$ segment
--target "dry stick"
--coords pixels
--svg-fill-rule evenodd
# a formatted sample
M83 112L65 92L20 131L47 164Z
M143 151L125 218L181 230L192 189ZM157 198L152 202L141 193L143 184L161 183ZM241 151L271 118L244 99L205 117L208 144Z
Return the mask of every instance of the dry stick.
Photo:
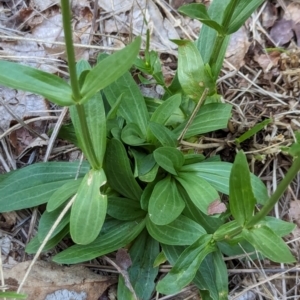
M16 164L16 160L12 157L10 149L8 147L7 143L5 139L2 139L1 141L2 147L6 156L7 161L8 161L13 169L14 170L18 169L17 168Z
M56 116L42 116L44 117L39 117L31 119L24 121L25 124L27 124L31 123L35 121L50 120L56 120L59 118ZM4 133L0 135L0 140L15 130L22 128L22 125L18 123L4 132Z
M182 140L181 139L180 144L186 146L193 148L200 149L206 149L217 148L223 145L225 143L216 143L202 144L198 144L190 143Z
M254 288L272 280L277 279L283 275L284 274L294 270L295 269L299 268L299 265L295 265L297 266L293 267L289 270L287 270L278 274L271 276L264 280L250 286L245 289L240 293L234 296L231 300L237 299L246 292Z
M6 104L1 96L0 99L1 104L13 118L17 121L23 126L30 132L37 136L43 140L46 140L45 137L42 136L37 132L33 129L31 128L21 119L14 113L7 103Z
M126 286L130 291L132 293L135 300L138 300L138 298L130 282L128 272L125 270L121 268L112 260L108 257L107 256L103 256L104 259L113 266L114 266L119 273L124 279L125 284Z
M4 276L3 269L2 259L1 246L0 249L0 272L1 288L4 293L7 288L5 286Z
M207 88L206 87L200 99L191 115L188 121L180 135L177 140L179 141L179 143L180 145L189 127L193 121L195 117L207 96L209 89Z
M54 142L58 134L59 130L61 127L63 121L68 111L68 107L64 107L54 128L50 138L48 142L48 145L45 156L43 161L46 162L47 162L52 151L54 144Z
M72 197L72 198L68 203L60 214L48 233L42 243L34 257L25 274L23 279L18 288L17 293L21 293L20 292L31 271L33 266L37 260L47 242L49 241L52 234L61 221L68 211L72 205L75 199L77 194Z
M0 154L0 162L5 170L6 172L10 172L11 171L9 167L6 162L1 153Z
M277 172L276 172L278 167L277 163L277 159L276 157L273 161L273 170L272 174L273 190L272 192L274 193L276 191L277 187ZM282 288L283 300L287 299L286 298L286 290L287 292L286 285L286 281L284 276L283 275L281 280L282 282ZM278 203L278 201L274 207L276 219L280 219ZM280 265L282 269L285 267L284 263L280 263Z
M0 35L0 39L20 40L25 41L34 41L38 43L48 43L54 45L60 45L65 46L65 42L53 41L46 41L42 39L29 38L25 37L13 36ZM73 44L75 48L86 48L90 49L103 50L114 51L124 49L121 47L108 47L92 45L84 44L79 44L75 43ZM4 57L2 56L0 56L0 57Z

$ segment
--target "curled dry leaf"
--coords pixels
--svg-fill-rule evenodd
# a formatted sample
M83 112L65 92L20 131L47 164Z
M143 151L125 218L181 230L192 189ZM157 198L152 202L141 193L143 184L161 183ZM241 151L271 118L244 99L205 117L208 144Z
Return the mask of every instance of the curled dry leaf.
M276 45L281 46L289 42L293 37L294 36L293 29L294 24L292 20L288 20L283 19L276 21L270 32L270 36L275 43Z
M8 229L12 227L16 223L17 219L17 215L15 211L11 211L13 212L7 212L1 213L1 214L5 221L0 221L0 228L4 229Z
M208 206L208 212L207 210L208 215L220 214L221 213L225 212L227 209L225 204L223 203L218 199L214 201Z
M36 116L48 116L48 106L44 98L40 96L32 94L28 92L18 91L8 88L0 86L0 93L2 98L0 102L0 130L5 131L9 128L12 121L18 122L18 119L30 118Z
M5 255L5 256L9 254L11 250L12 241L12 237L5 234L0 231L0 244L1 254Z
M225 57L230 64L234 66L238 71L244 64L245 63L244 58L249 48L250 44L248 40L248 36L245 27L243 26L236 32L232 34L230 40L226 53ZM231 68L225 61L225 67L231 69Z
M191 0L170 0L170 4L174 9L178 9L181 6L185 4L193 3L195 1Z
M163 17L162 13L156 4L152 1L141 0L139 1L114 1L107 0L103 1L99 1L99 6L107 12L113 14L113 16L104 21L104 27L105 33L111 33L115 32L127 34L132 33L132 32L137 35L145 35L146 33L147 27L145 23L145 18L150 29L151 39L151 44L155 49L159 48L160 49L167 48L168 50L178 48L175 44L170 41L170 39L179 39L179 36L171 21L167 17Z
M286 8L283 18L287 20L291 20L295 23L293 24L298 24L300 21L300 3L292 2Z
M58 4L61 1L57 0L31 0L30 3L30 7L34 7L37 10L41 12L54 5Z
M118 250L116 254L116 262L117 264L121 269L126 271L132 264L132 261L130 255L129 255L127 250L123 248L122 248Z
M267 2L264 9L262 13L262 23L263 27L268 28L272 27L277 19L277 10L275 6L275 5L270 2Z
M80 300L94 300L99 298L110 285L116 283L116 278L109 277L109 278L96 274L86 268L79 266L63 267L56 264L42 261L37 261L33 267L22 291L29 296L27 299L35 299L44 300L48 299L63 300L69 299ZM31 261L26 262L20 263L8 270L4 270L5 284L9 286L9 290L16 290L20 283Z
M300 200L294 200L296 201L291 201L290 204L289 215L291 220L296 222L299 228L300 226Z
M115 13L127 12L128 11L132 8L134 1L135 0L99 0L98 3L99 7L100 7L106 11L106 12Z
M269 72L272 68L278 67L278 65L280 58L280 52L276 51L273 51L273 52L266 54L257 54L254 56L254 60L258 63L265 73Z

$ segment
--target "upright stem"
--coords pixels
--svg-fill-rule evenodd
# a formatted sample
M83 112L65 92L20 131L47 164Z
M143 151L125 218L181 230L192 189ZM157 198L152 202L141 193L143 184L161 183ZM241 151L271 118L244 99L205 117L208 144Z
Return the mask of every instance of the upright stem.
M61 0L62 15L66 49L68 61L69 72L72 91L74 99L77 104L75 105L79 119L79 131L81 136L82 142L83 151L90 163L92 167L96 169L100 167L100 163L99 163L95 154L87 123L85 113L84 106L79 104L79 102L82 98L80 94L79 82L77 78L76 65L75 54L74 50L72 37L71 18L71 12L70 7L69 0Z
M79 84L77 79L75 54L74 50L72 37L71 18L70 7L69 0L61 0L62 15L65 40L69 72L71 85L74 99L77 102L79 102L81 98Z
M218 33L214 43L214 45L211 56L210 55L209 65L210 65L212 69L214 69L213 67L215 64L220 54L221 49L224 42L225 37L226 39L226 34L222 35ZM225 32L227 32L228 27L232 19L232 17L236 8L236 6L239 0L231 0L231 1L226 8L224 14L222 22L222 26ZM213 75L218 76L218 73Z
M226 36L223 36L218 33L215 40L213 49L210 57L209 64L212 70L213 68L214 70L214 66L216 63L221 51L221 48L224 42L224 40ZM216 81L219 74L213 74L215 78Z
M86 153L84 153L86 156L93 169L97 169L102 166L101 165L98 161L94 151L93 145L91 139L89 132L88 126L86 120L85 110L83 105L82 104L79 104L75 105L79 119L80 125L80 132L82 139L83 144L84 142L84 149Z
M259 212L250 219L246 226L248 228L253 226L264 218L272 209L288 187L299 171L300 169L300 154L293 163L286 175L279 184L276 190L273 194L268 200L267 202Z

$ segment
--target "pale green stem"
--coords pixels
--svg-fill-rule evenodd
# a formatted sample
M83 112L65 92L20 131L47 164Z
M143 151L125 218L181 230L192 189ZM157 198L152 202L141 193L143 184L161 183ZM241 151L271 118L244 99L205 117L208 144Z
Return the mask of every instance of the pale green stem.
M74 101L78 104L81 99L79 84L77 77L76 67L75 54L73 44L71 22L71 11L70 7L69 0L61 0L62 16L63 20L63 24L65 39L66 49L68 61L69 72ZM85 154L90 163L92 168L99 169L100 165L95 154L89 131L86 119L85 111L83 105L75 104L76 108L79 119L79 130L81 134L82 143L84 143Z
M247 228L254 226L256 224L264 218L273 208L295 177L299 171L300 169L300 154L295 160L285 176L279 184L276 190L259 212L252 217L246 225Z

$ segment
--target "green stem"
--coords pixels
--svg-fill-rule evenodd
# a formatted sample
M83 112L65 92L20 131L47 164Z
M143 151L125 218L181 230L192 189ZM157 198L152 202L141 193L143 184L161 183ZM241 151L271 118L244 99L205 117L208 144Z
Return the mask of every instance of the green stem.
M263 219L272 209L288 187L299 171L300 169L300 154L293 163L286 175L279 184L276 190L273 194L268 200L267 202L259 212L250 219L246 226L248 228L253 226Z
M214 67L213 67L216 63L220 54L222 46L224 42L224 40L226 36L224 36L217 34L214 44L212 52L210 57L209 64L211 67L211 69L214 69ZM215 75L218 76L218 75L219 74Z
M214 66L217 61L221 51L222 46L226 37L226 35L222 35L218 34L215 40L213 49L210 57L209 64L210 65L213 70ZM221 25L226 33L231 20L233 15L236 8L236 4L241 0L232 0L228 5L225 10L223 20ZM219 74L215 75L218 76L218 75Z
M85 110L83 105L79 104L78 104L76 105L75 105L79 119L80 127L80 134L82 139L83 145L84 143L83 148L84 148L86 153L85 154L91 165L93 169L98 169L100 166L96 157L91 139L89 132L88 127L86 120Z
M75 102L79 102L81 98L79 84L77 79L76 68L75 54L74 50L72 37L71 18L71 12L70 7L69 0L61 0L62 17L63 21L63 25L65 40L66 49L68 62L69 71L70 79L73 95Z
M85 113L84 106L79 104L79 102L81 99L79 84L77 77L76 66L75 54L74 50L72 37L71 18L71 12L69 2L69 0L61 0L62 15L66 49L67 54L69 71L70 79L74 101L78 104L75 105L79 119L79 131L81 136L83 151L90 163L92 167L96 169L100 167L100 165L95 154L93 146L89 132Z

